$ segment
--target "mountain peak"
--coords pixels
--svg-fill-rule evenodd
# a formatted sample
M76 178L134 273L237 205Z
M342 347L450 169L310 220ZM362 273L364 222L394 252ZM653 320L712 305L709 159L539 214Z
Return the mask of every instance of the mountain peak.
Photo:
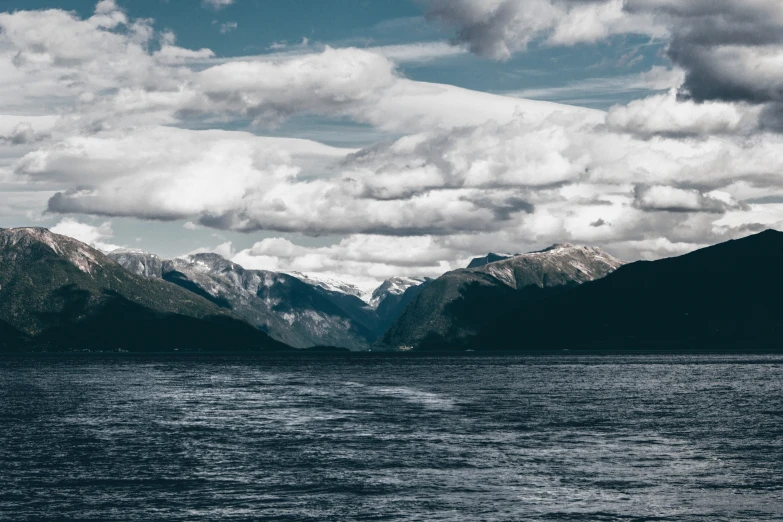
M480 257L475 258L471 260L467 267L468 268L476 268L495 262L504 260L509 258L514 257L519 254L499 253L489 252L486 256Z
M283 272L313 286L319 287L330 292L336 292L357 297L363 301L367 302L367 293L355 285L315 273L289 272Z
M394 277L387 279L377 288L372 293L370 301L371 306L376 307L387 297L391 295L399 296L405 293L408 288L422 284L426 280L417 278L406 277Z
M19 227L21 228L0 229L0 234L8 240L16 243L23 240L31 240L45 243L53 248L57 248L57 244L66 241L75 241L67 236L61 236L50 231L49 229L40 227Z
M623 261L617 259L597 247L580 246L568 243L558 243L542 250L518 255L490 263L470 270L477 273L485 273L513 288L519 288L530 284L541 286L565 284L568 279L579 283L600 278L623 265ZM538 276L543 273L549 274L544 280Z
M126 269L138 275L151 278L161 279L163 270L163 260L157 255L142 250L134 249L116 249L109 253L108 257L118 263Z
M43 245L58 256L63 257L83 272L91 273L95 267L100 266L104 255L99 251L81 242L70 237L54 233L43 227L23 227L22 228L0 229L0 248L19 247L29 247L35 244ZM17 248L7 254L15 257L27 253Z
M219 254L210 252L199 253L191 254L174 259L172 262L175 266L183 264L190 265L197 269L205 271L219 272L227 270L243 270L243 268Z
M75 239L41 228L0 229L0 324L4 336L19 334L33 349L93 351L167 351L171 350L204 351L222 348L227 338L234 340L233 346L239 351L264 348L287 349L284 345L270 339L267 334L243 322L206 299L175 285L151 278L139 277L99 251ZM139 254L121 253L117 256L144 257Z

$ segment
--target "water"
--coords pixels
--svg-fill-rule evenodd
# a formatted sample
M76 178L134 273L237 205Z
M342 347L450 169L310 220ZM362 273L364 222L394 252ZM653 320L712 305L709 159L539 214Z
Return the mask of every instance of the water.
M633 357L511 357L489 358L314 357L248 358L25 358L0 360L0 519L183 520L571 520L749 520L783 520L783 359L769 356L637 356Z

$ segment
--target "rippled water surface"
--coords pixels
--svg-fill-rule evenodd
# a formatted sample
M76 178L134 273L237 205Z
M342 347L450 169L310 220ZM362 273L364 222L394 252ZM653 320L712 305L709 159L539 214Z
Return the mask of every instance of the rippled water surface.
M25 358L0 360L0 519L185 520L616 520L783 520L783 359L769 356L701 356L436 358L356 357L206 358Z

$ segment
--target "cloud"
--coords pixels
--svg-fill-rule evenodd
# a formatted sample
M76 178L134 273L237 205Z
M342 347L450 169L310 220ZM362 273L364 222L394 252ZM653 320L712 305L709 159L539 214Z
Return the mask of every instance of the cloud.
M104 241L113 237L111 222L105 222L97 226L82 223L72 218L64 218L56 225L51 227L51 231L55 233L68 236L90 245L105 252L109 252L122 247L116 245Z
M443 23L456 31L456 40L478 55L500 60L507 59L515 52L524 51L530 42L536 40L551 45L568 45L601 41L614 34L644 34L667 41L666 54L685 75L679 92L680 96L697 102L710 101L739 102L770 105L765 113L767 127L778 130L782 127L783 81L783 4L778 0L696 0L685 2L677 0L517 0L423 0L429 18Z
M227 241L218 245L214 247L204 247L193 250L189 252L185 255L190 255L202 253L216 253L221 256L227 259L230 259L236 255L236 253L233 247L233 243L231 241Z
M357 151L327 147L310 141L259 137L236 131L201 131L155 127L71 139L26 155L17 165L17 175L63 187L47 205L54 212L169 220L186 219L201 226L247 232L263 230L316 236L333 235L387 237L391 242L406 237L428 237L442 245L459 238L464 245L445 258L452 263L468 250L474 255L485 250L521 251L523 244L538 247L561 240L598 244L631 258L648 254L633 247L640 241L661 236L680 243L723 239L740 232L715 229L713 223L729 212L741 213L750 219L765 206L744 204L742 199L783 189L778 173L783 167L779 151L783 141L780 135L704 137L637 137L602 124L567 123L555 114L533 124L521 116L507 123L448 128L407 136Z
M154 52L153 57L159 61L166 64L175 64L184 63L189 61L202 60L213 57L214 53L209 49L192 50L183 48L168 44L164 44L159 50Z
M667 55L687 72L683 88L684 92L698 100L780 101L782 95L779 88L782 79L780 65L783 55L783 4L775 0L697 0L685 3L673 0L628 0L626 10L632 16L641 13L652 14L669 28L670 38Z
M698 103L692 100L679 100L673 89L667 94L653 96L640 100L633 101L628 104L612 107L607 116L607 124L614 129L632 133L642 136L667 135L678 136L703 136L749 134L758 131L761 125L760 117L763 111L760 107L742 103L731 103L710 101Z
M98 4L94 15L82 20L74 13L55 9L0 13L0 97L3 101L3 111L17 115L40 116L44 114L60 114L59 124L65 133L72 133L74 128L87 130L116 123L129 108L117 107L119 100L128 99L128 92L145 93L147 97L159 99L178 91L192 72L178 65L184 61L212 56L211 51L204 49L195 51L176 47L171 33L155 34L151 20L132 20L110 0ZM157 35L162 47L153 53Z
M685 189L669 186L657 185L653 186L637 186L635 190L635 203L638 208L647 211L685 212L700 212L723 213L731 209L744 208L741 204L734 200L730 194L723 192L716 191L705 193L692 189Z
M238 23L234 21L229 21L231 22L227 22L221 23L219 25L219 30L221 34L225 34L234 30L238 28Z
M422 63L450 57L460 56L466 53L466 50L458 46L449 45L445 42L435 41L437 42L426 42L402 44L373 47L367 50L369 50L397 63Z
M202 6L209 7L215 10L219 10L223 8L233 4L235 0L202 0Z
M655 66L648 71L638 74L586 79L571 83L563 86L547 87L506 92L504 94L509 96L565 102L575 99L597 98L624 93L638 94L653 91L667 91L679 87L684 80L684 72L676 68L671 69L659 66Z
M357 105L370 104L386 89L393 85L397 78L393 63L376 54L356 49L335 50L328 48L322 53L302 56L279 62L232 62L209 68L199 73L194 80L197 95L183 109L204 112L219 110L230 112L252 118L261 123L275 122L292 114L303 113L337 114L354 109Z
M533 40L544 40L551 45L572 45L578 43L600 41L614 34L636 33L659 37L666 35L666 29L657 23L652 16L644 11L632 16L623 10L624 0L492 0L421 0L427 11L427 18L441 23L455 31L455 41L466 46L476 54L498 60L506 60L515 52L524 51Z
M139 90L129 93L117 109L122 111L122 105L149 109L158 106L179 119L195 115L222 118L250 118L259 126L273 126L295 115L312 115L345 118L395 132L484 123L489 120L508 122L519 112L530 118L543 118L554 112L570 113L579 118L596 119L600 117L596 111L477 92L446 85L412 81L401 77L395 63L385 56L369 50L353 48L334 49L327 47L323 51L267 59L237 60L213 66L191 75L184 87L180 85L177 90L149 93ZM418 53L421 58L431 50L407 48L403 50L380 49L391 54L399 52L408 56ZM444 48L436 45L436 54Z
M597 244L627 259L673 254L745 233L753 226L783 222L783 207L757 198L783 193L783 137L772 128L774 102L698 99L679 89L603 112L405 79L396 60L424 60L475 45L467 41L452 49L439 44L368 49L298 49L293 53L219 60L210 51L179 48L172 33L155 33L150 22L130 20L113 2L102 2L90 19L55 10L0 14L0 112L16 114L0 116L0 186L5 190L0 212L20 214L31 207L53 213L187 221L186 229L205 227L237 231L339 237L332 246L307 246L281 237L238 252L225 243L220 251L252 266L338 275L347 273L367 281L392 275L435 275L487 250L528 251L559 241ZM586 20L572 36L585 42L630 25L612 18L618 12L613 2L531 2L530 6L562 16L531 36L547 46L569 42L557 29L584 14ZM367 134L381 140L360 150L330 147L316 142L255 135L290 118L306 116L366 124ZM692 71L683 65L624 78L639 89L678 88ZM479 44L487 55L521 48L510 29ZM475 3L477 22L488 16L493 28L504 22L492 10L513 1ZM685 17L659 0L657 24ZM244 127L249 119L257 125L252 132L196 129L211 126ZM92 241L109 244L110 231L91 232ZM86 236L81 222L60 222ZM461 0L448 4L457 10L471 3ZM653 12L636 2L644 17Z
M246 268L314 274L345 280L366 289L373 289L379 281L395 276L436 277L446 271L463 266L469 254L450 247L437 238L425 236L392 238L374 235L351 235L330 246L308 246L296 244L285 238L268 238L254 244L251 248L239 251L231 259Z
M46 134L40 134L36 132L30 122L25 121L17 124L14 128L4 132L0 131L0 143L4 142L13 145L20 145L31 144L43 140L46 136Z
M103 4L93 17L82 20L72 13L59 10L27 11L0 14L0 99L17 113L33 114L44 110L65 115L60 121L61 135L155 124L175 125L197 121L221 122L251 119L257 126L274 127L293 115L311 115L350 119L396 133L428 128L482 123L490 119L508 121L516 112L544 116L556 110L588 115L587 111L468 91L454 87L410 81L400 75L395 61L420 62L464 52L438 42L379 47L374 49L328 48L313 53L306 42L292 54L277 54L219 60L210 49L187 49L176 45L173 32L155 33L150 20L132 20L112 2ZM26 85L25 93L17 85Z

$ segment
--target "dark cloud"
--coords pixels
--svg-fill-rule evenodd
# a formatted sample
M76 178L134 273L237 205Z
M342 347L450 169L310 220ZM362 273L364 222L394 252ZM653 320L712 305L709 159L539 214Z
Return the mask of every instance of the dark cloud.
M504 0L490 3L484 0L425 0L428 17L456 30L456 41L467 46L475 54L495 59L506 59L515 52L524 50L530 42L537 39L561 46L600 40L617 33L641 33L667 38L666 55L686 73L679 97L699 102L710 101L742 102L771 105L764 115L762 126L764 130L782 131L783 127L783 66L783 0L625 0L621 11L607 17L574 15L576 9L590 5L601 6L596 12L609 12L617 4L609 0Z
M767 103L761 113L759 119L759 126L762 130L766 130L779 133L783 131L783 102L778 102L774 103Z
M741 233L757 233L771 228L767 225L759 223L747 223L749 224L744 224L736 228L737 231Z
M427 20L438 22L455 31L454 43L466 45L473 54L500 60L508 59L513 52L525 48L529 42L547 33L556 25L558 16L574 7L605 3L607 0L502 0L498 2L488 2L484 0L418 0L426 9Z
M783 71L779 65L783 55L783 2L778 0L637 0L626 0L625 9L631 15L646 14L655 16L670 30L670 38L666 52L668 57L685 71L686 75L680 93L681 97L701 101L715 100L758 104L783 102ZM781 120L780 107L773 107L766 117L767 128L779 128Z
M709 213L724 213L729 210L736 209L748 209L747 205L743 203L734 201L729 198L722 198L714 193L703 193L698 190L660 185L637 185L634 190L634 207L650 212L696 213L700 212Z
M24 145L42 141L49 137L49 134L37 133L29 123L24 122L18 125L10 132L4 135L0 134L0 143L8 143L12 145Z
M493 214L496 220L501 221L508 221L517 213L522 212L527 214L531 214L535 212L535 206L524 198L515 196L510 196L500 201L496 201L489 198L474 199L462 198L464 200L469 201L478 207L490 210Z

